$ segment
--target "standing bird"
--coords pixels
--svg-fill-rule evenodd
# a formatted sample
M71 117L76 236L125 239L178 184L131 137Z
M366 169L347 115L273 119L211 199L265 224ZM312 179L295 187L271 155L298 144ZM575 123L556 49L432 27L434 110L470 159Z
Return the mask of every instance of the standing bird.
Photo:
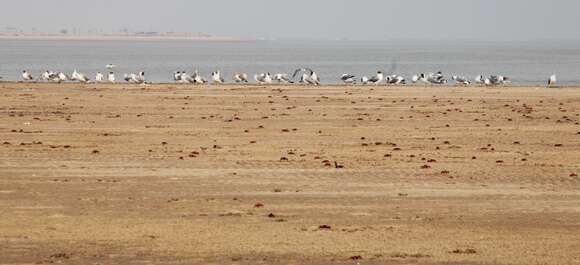
M34 79L34 78L30 73L25 70L23 71L21 76L22 76L23 81L27 82L28 81L33 81Z
M369 78L365 76L364 76L362 77L361 78L361 84L366 85L369 83Z
M350 74L343 74L340 79L347 85L351 85L356 83L356 77L354 75Z
M233 80L237 83L248 83L248 78L247 74L243 73L237 73L233 76Z
M70 80L70 77L65 74L66 73L60 72L58 73L58 77L60 81L61 82Z
M484 85L485 83L485 79L483 75L478 75L475 79L475 83L478 85Z
M552 74L549 79L548 82L548 88L555 86L556 86L557 80L556 74Z
M178 83L183 82L181 78L182 75L180 71L176 71L178 72L174 72L173 77L174 82Z
M272 82L272 77L270 73L269 72L265 74L263 73L254 75L254 79L257 80L255 81L262 85L265 84L271 84Z
M182 72L181 72L179 77L176 78L182 83L190 84L195 82L194 78L192 78L192 76L188 74L184 71Z
M113 72L109 72L108 77L108 81L109 83L113 83L114 84L116 82L114 73Z
M279 73L274 75L273 80L276 80L279 84L282 83L294 83L289 77L287 74L283 74Z
M101 72L97 72L95 79L95 82L98 83L102 83L104 80L104 76Z
M131 83L140 84L144 84L145 82L145 72L140 72L137 74L131 74L130 77L130 81Z
M81 83L88 83L90 80L87 76L81 73L77 72L76 68L73 72L71 79L71 80L80 82Z
M316 72L309 68L299 68L301 69L296 69L292 77L293 80L296 77L299 72L304 72L299 82L302 83L313 85L320 85L320 79L317 74Z
M378 71L377 74L368 80L368 83L373 83L374 85L378 85L383 81L384 77L384 75L382 71Z
M225 82L224 78L221 77L221 73L219 70L215 72L212 72L212 82L215 84L221 84Z
M454 75L453 77L452 75L452 80L454 80L455 81L457 85L469 86L472 83L465 78L466 77L458 76Z
M197 71L199 70L195 70L192 76L194 80L194 84L205 84L207 82L205 78L203 78L199 72Z

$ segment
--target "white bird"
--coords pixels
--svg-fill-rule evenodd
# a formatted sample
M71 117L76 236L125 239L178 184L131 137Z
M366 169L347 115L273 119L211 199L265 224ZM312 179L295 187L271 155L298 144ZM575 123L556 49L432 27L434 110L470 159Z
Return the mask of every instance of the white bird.
M374 83L372 84L377 85L381 83L384 79L384 75L382 71L378 71L376 75L372 77L368 80L368 83Z
M262 85L265 84L271 84L273 80L271 75L269 72L265 74L263 73L254 75L254 79L260 84Z
M70 80L70 76L69 78L65 73L61 72L59 72L58 75L58 77L60 81L61 82Z
M365 76L361 77L361 82L363 85L367 85L369 82L369 78Z
M101 72L97 72L96 77L95 75L95 79L96 83L100 83L104 81L104 76Z
M412 81L414 83L418 83L416 82L420 81L421 78L420 75L416 75L418 74L414 75L413 74Z
M90 80L87 76L81 73L77 72L76 68L73 72L71 79L71 80L80 82L81 83L88 83Z
M207 82L205 78L204 79L198 71L199 70L195 70L193 74L192 73L192 77L194 80L194 84L205 84Z
M278 73L274 75L273 80L275 80L279 83L294 83L289 77L287 74L284 74Z
M454 75L453 77L452 75L452 80L454 80L455 81L457 85L469 86L472 83L465 78L466 77L458 76Z
M34 78L30 73L25 70L22 73L22 77L23 81L30 81L34 80Z
M340 79L346 84L348 85L357 83L356 82L356 77L354 75L350 74L343 74Z
M114 84L116 82L114 73L113 72L109 72L108 77L108 81L109 83L113 83Z
M484 85L485 83L485 79L483 75L478 75L475 79L475 83L478 85Z
M137 84L141 84L145 83L145 72L140 72L137 74L131 74L130 77L130 82L133 83Z
M175 72L174 72L173 76L173 80L177 83L183 82L181 78L182 77L182 73L179 71Z
M296 69L292 77L293 80L296 77L299 72L304 72L301 77L300 83L303 83L313 85L320 85L320 79L317 74L316 72L309 68L299 68L301 69Z
M247 74L243 73L236 73L233 77L233 78L236 83L248 83L248 78Z
M395 75L389 75L391 76L387 76L385 79L387 83L387 84L394 85L401 85L405 84L406 81L404 77L403 76Z
M556 74L552 74L549 78L548 83L548 87L552 87L556 85L557 81L557 78Z
M112 64L108 64L107 63L106 68L110 70L117 67L115 66L117 65Z
M188 74L184 71L180 72L178 72L179 74L179 76L176 76L175 79L179 80L177 81L176 82L188 84L194 83L195 81L192 77L192 76Z
M218 71L212 72L212 82L215 84L221 84L225 82L224 78L221 77L221 73L218 69Z

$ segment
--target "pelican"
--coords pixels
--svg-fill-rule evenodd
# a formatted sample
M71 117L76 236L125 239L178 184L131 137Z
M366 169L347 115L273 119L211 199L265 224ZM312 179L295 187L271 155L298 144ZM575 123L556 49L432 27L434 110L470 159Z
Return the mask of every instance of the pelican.
M346 84L348 85L351 84L355 84L356 82L356 77L354 75L350 74L343 74L340 79Z
M108 81L109 83L113 83L114 84L116 82L114 73L113 72L109 72L108 77Z
M27 71L25 70L23 71L21 76L22 76L23 81L33 81L34 79L34 77Z
M556 74L552 74L549 78L548 83L548 88L551 87L555 86L557 82L557 79Z
M215 72L212 72L212 82L215 84L221 84L225 82L225 80L221 77L221 73L219 70Z
M102 83L104 80L104 76L101 72L97 72L95 79L95 82L98 83Z
M243 73L236 73L233 77L233 78L236 83L248 83L248 78L247 74Z
M279 73L274 75L273 80L275 80L279 83L294 83L289 77L287 74L283 74Z
M465 78L466 77L458 76L454 75L453 77L452 75L452 80L454 80L455 81L457 85L469 86L472 83Z

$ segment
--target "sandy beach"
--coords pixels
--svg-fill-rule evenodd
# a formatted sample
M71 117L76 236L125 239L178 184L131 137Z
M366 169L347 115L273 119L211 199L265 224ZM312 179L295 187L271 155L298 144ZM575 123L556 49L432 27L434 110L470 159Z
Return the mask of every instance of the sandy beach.
M288 86L93 85L0 83L0 264L408 264L580 264L580 88L551 89L526 87L511 88Z

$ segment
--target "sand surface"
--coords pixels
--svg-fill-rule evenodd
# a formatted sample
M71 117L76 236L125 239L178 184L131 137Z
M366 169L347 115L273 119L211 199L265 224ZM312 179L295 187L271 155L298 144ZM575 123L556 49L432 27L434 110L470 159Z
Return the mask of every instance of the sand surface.
M415 264L580 264L580 89L490 88L330 87L194 86L158 85L144 87L125 85L112 86L2 83L0 93L0 264Z

